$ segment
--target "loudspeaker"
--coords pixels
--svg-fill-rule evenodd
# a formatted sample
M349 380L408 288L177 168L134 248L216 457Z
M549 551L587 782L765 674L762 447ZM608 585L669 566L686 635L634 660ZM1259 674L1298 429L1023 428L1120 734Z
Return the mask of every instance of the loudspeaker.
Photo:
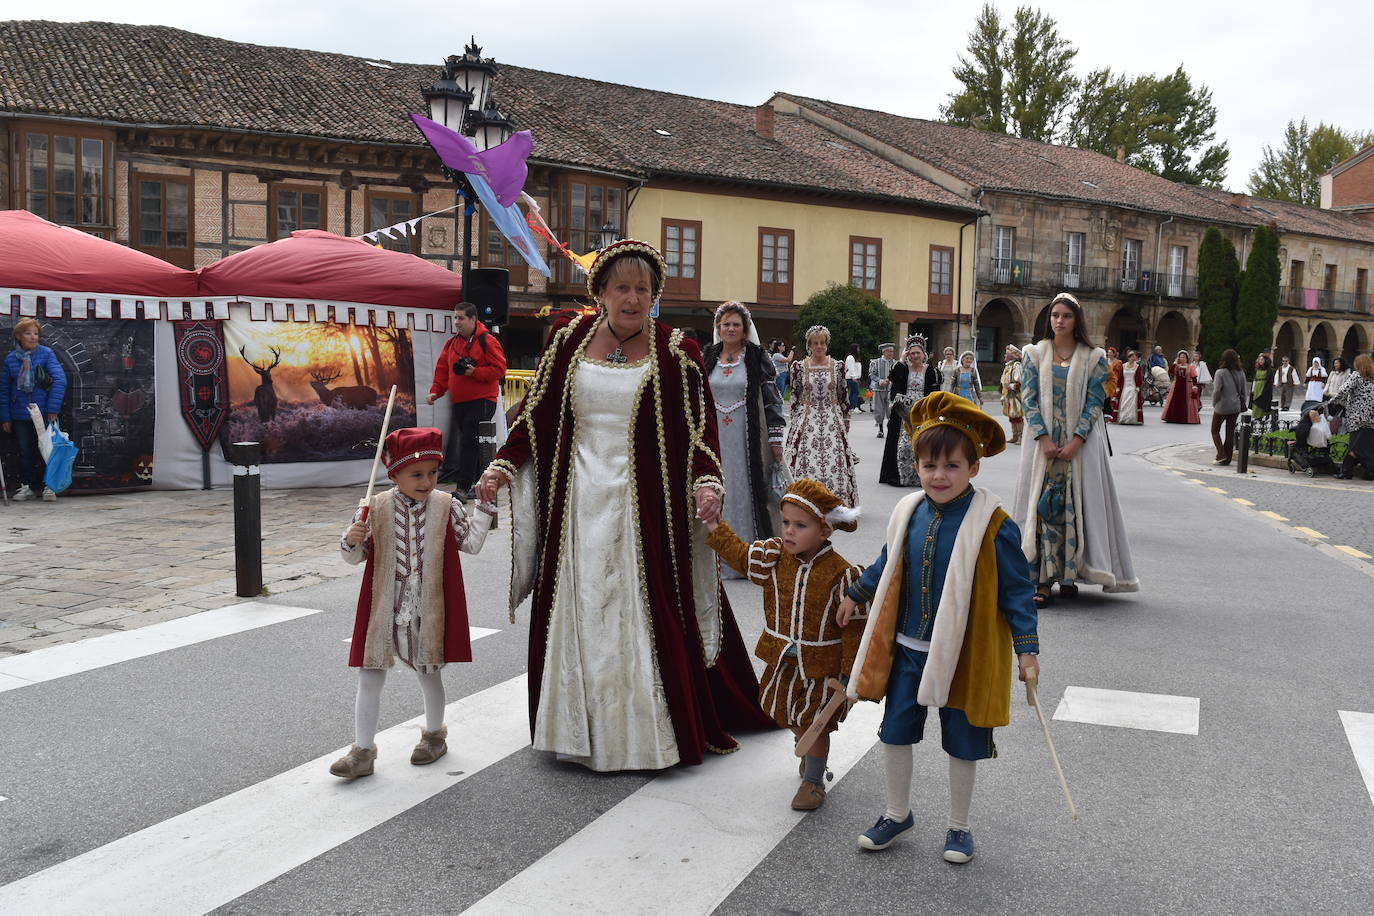
M507 324L509 309L508 297L509 285L509 271L501 268L474 268L468 272L468 288L463 291L463 299L477 306L479 319L487 326Z

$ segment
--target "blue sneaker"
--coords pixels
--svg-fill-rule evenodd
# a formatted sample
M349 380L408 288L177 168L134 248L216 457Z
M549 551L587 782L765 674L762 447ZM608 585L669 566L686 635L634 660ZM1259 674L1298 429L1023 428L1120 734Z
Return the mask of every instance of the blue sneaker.
M975 846L971 831L950 829L947 832L943 855L944 860L952 863L961 864L969 862L973 858Z
M864 832L858 839L858 845L862 848L873 851L883 850L890 846L899 835L911 829L914 825L914 813L910 811L903 821L895 821L885 816L880 817L873 827Z

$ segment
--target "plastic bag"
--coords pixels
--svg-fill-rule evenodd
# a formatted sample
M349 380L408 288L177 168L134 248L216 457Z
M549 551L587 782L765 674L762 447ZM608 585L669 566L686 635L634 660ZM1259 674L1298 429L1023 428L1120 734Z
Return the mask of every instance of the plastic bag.
M72 480L72 473L78 449L65 433L61 431L55 419L51 426L51 450L47 463L44 479L45 486L49 488L58 495L70 487Z
M45 462L49 459L52 448L51 432L45 422L42 413L36 404L30 403L28 407L29 414L36 430L39 450L42 458Z

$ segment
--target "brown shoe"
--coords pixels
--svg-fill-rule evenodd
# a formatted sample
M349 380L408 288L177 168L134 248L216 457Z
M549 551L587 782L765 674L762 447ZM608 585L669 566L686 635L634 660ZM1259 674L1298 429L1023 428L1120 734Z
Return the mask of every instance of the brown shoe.
M425 765L435 762L447 753L446 737L447 733L447 726L441 726L438 730L431 732L422 730L421 740L413 750L410 762L414 765Z
M804 780L799 787L791 803L792 810L809 811L818 809L824 802L826 793L822 785Z
M373 774L376 755L376 748L363 748L353 745L345 755L334 762L329 769L332 775L347 779L352 779Z

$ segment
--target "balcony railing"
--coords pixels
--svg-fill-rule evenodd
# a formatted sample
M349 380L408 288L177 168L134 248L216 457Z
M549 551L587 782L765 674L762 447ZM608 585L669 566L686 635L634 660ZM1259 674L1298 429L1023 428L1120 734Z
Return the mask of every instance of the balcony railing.
M1281 304L1289 308L1309 310L1326 310L1352 312L1363 314L1374 313L1374 304L1367 293L1310 288L1288 287L1282 290Z
M1159 276L1148 270L1127 274L1117 267L1088 266L1050 262L1035 262L1017 259L993 259L979 266L978 277L980 284L1000 286L1025 287L1086 292L1115 292L1136 295L1156 295L1168 298L1196 299L1197 279L1195 275L1165 273Z

